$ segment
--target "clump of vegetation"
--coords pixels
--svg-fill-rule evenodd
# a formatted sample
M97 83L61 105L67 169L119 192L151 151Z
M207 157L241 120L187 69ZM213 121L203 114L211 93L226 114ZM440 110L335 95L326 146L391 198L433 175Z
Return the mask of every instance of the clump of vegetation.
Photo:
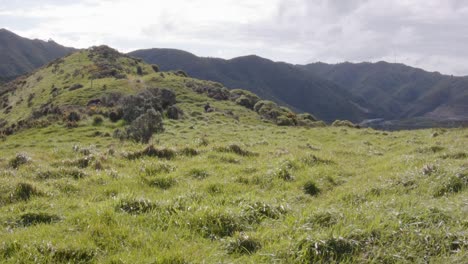
M72 91L80 89L84 87L82 84L73 84L72 86L68 88L71 92Z
M442 184L440 186L436 187L434 194L435 197L438 197L454 193L462 192L461 191L468 186L468 174L464 174L460 173L460 174L450 176L443 180Z
M229 241L226 247L228 253L231 254L246 254L250 255L261 249L261 242L256 239L251 237L245 233L243 232L239 232L241 233L236 233Z
M39 195L41 194L32 184L28 183L19 183L14 190L14 192L10 195L10 199L13 200L21 200L26 201L30 199L33 195Z
M98 126L102 124L104 122L104 118L103 120L102 116L96 116L94 117L93 118L93 123L91 123L95 126Z
M159 149L155 148L152 144L143 150L132 153L125 154L124 156L128 159L137 159L146 156L151 157L155 157L167 159L171 159L174 158L177 154L176 150L165 148Z
M355 128L359 128L359 126L355 124L354 125L351 121L345 120L335 120L332 124L332 126L337 127L344 127Z
M314 166L322 164L333 164L334 162L330 160L320 158L315 155L311 154L309 154L301 159L301 162L308 166Z
M309 218L308 222L314 225L317 225L323 227L329 227L334 225L338 223L339 218L336 214L331 212L326 211L324 212L319 212L315 213Z
M145 199L121 199L117 205L116 210L131 214L137 214L148 213L156 209L158 206L150 201Z
M254 156L258 154L251 152L247 150L245 150L238 145L236 144L232 144L225 147L219 147L215 148L216 151L223 152L231 152L241 156Z
M317 196L320 192L320 190L317 186L315 182L311 181L307 181L304 185L303 188L304 192L309 195L313 196Z
M145 181L149 186L156 187L161 189L166 190L176 185L177 181L175 178L168 176L162 176L160 177L146 178Z
M154 164L146 165L143 169L144 173L148 176L152 176L164 173L169 173L175 171L176 167L170 164L166 163L157 163L159 164Z
M126 133L127 137L138 142L144 143L148 143L154 133L164 132L164 129L161 114L153 109L149 109L146 113L142 115L135 119L127 129Z
M19 153L13 158L9 161L9 166L15 169L17 169L21 166L31 162L32 159L26 154L22 153Z
M306 239L300 242L298 248L301 255L300 258L301 262L310 263L315 263L324 261L328 263L338 263L350 260L353 254L357 253L360 249L360 245L358 241L351 239L340 237L336 238L332 237L327 239L322 240L318 240Z
M190 170L188 174L192 177L199 180L207 178L209 175L209 173L205 170L195 168L197 169L194 169Z
M159 66L155 64L152 64L151 66L154 72L158 73L160 70Z
M231 236L237 231L242 231L243 229L242 219L234 214L228 212L214 211L208 211L197 217L193 221L192 226L197 230L202 233L203 236L208 237L215 238L222 237Z
M253 110L255 105L260 99L258 96L249 91L244 90L240 89L234 89L230 91L230 100L235 102L237 104Z
M17 221L17 225L25 227L38 224L51 224L51 223L59 221L60 219L57 215L53 215L46 213L23 213Z
M251 204L247 204L243 210L244 218L250 223L259 223L267 218L274 219L279 219L283 215L287 213L286 207L282 205L278 206L274 206L263 202L256 202Z

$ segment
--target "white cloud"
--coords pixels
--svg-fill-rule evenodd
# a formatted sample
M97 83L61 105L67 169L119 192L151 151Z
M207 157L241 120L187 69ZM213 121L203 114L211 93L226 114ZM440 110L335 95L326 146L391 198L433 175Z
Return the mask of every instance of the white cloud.
M19 4L0 0L0 22L19 34L32 38L52 38L61 44L82 48L100 44L107 44L123 51L143 48L164 47L183 49L202 56L221 56L227 58L249 54L257 54L268 58L296 63L304 63L321 60L326 62L394 60L427 69L468 76L468 52L464 46L468 41L466 30L468 26L468 2L463 0L399 0L391 1L369 0L271 0L199 0L195 1L175 0L170 1L154 0L95 0L67 1L48 0L44 1L23 1Z

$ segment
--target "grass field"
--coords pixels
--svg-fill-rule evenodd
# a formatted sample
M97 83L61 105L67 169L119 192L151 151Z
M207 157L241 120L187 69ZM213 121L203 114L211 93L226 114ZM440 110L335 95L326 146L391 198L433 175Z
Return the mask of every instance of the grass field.
M468 224L468 129L437 129L391 132L343 127L280 127L263 119L255 112L229 101L217 101L184 87L187 81L201 82L172 73L155 73L139 76L127 69L128 76L124 79L104 78L89 83L89 78L66 80L67 72L74 72L73 61L86 62L78 65L81 69L89 66L82 52L67 58L60 68L67 69L54 80L48 73L52 68L45 68L28 77L25 84L9 94L9 103L14 106L10 113L1 112L0 118L13 122L23 119L44 102L52 102L58 105L82 105L99 94L110 92L135 93L147 86L166 87L177 93L177 104L185 114L182 120L164 120L165 133L155 134L148 145L112 137L114 131L125 127L125 122L96 121L96 114L83 115L75 128L67 128L66 122L59 119L42 126L19 130L0 141L0 263L11 263L466 263L468 246L467 234ZM78 82L84 85L81 89L71 91L63 88ZM207 101L217 110L206 114L202 108ZM53 97L49 94L52 87L63 87ZM28 103L26 99L32 91L36 96ZM143 70L150 72L150 65L144 65ZM120 64L130 63L124 59Z

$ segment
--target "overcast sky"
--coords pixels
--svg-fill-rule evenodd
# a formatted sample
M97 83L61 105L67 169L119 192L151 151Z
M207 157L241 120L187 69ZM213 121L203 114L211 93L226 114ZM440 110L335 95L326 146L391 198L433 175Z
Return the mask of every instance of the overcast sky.
M468 75L468 1L462 0L273 0L129 0L24 0L20 1L0 0L0 26L29 38L52 39L61 44L79 48L102 44L106 44L124 52L146 48L174 48L186 50L200 56L231 58L244 55L254 54L274 60L302 64L318 61L333 63L348 61L354 62L383 60L403 63L433 71L457 75Z

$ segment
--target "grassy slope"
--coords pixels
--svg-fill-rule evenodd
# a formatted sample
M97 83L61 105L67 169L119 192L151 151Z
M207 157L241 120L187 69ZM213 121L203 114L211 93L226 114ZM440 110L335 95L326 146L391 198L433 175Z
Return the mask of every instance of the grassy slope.
M177 121L165 120L166 132L153 136L155 147L181 150L186 147L196 149L200 155L193 156L179 155L171 160L147 157L130 160L124 154L144 149L143 145L102 136L121 126L108 120L97 126L92 126L92 116L80 121L78 128L70 129L59 123L47 127L24 130L0 142L0 256L5 263L28 262L42 263L61 262L123 263L312 263L316 242L318 259L326 262L334 257L342 262L434 262L459 263L467 258L466 219L468 164L467 155L468 133L467 129L405 131L384 133L368 129L278 127L261 121L255 113L230 102L215 102L184 87L184 78L173 75L150 81L157 73L140 77L131 74L128 80L103 79L92 84L95 88L107 84L107 92L115 87L129 93L139 90L144 84L175 89L180 107L187 113L185 119ZM99 91L87 88L86 78L81 81L84 86L72 96L64 93L56 97L57 102L71 104L84 103ZM230 253L236 246L239 241L257 242L261 247L252 254ZM31 162L16 169L9 167L10 160L20 151L31 157ZM221 113L199 113L207 100L219 110L232 110L240 121ZM223 152L219 148L235 144L258 155L246 156ZM39 105L48 94L49 83L42 88L31 83L37 78L33 74L28 81L30 89L45 90L42 96L36 96L34 104ZM315 182L321 192L315 196L304 193L303 186L310 181ZM122 204L145 199L133 213L122 211ZM20 103L9 118L22 118L30 110ZM80 168L75 162L87 157L92 161L88 166ZM434 165L435 170L427 175L422 172L425 165ZM16 93L25 97L30 90L24 89ZM35 189L28 194L25 182ZM75 150L74 145L90 154ZM150 72L149 66L143 65L145 71ZM321 159L314 161L311 154Z

